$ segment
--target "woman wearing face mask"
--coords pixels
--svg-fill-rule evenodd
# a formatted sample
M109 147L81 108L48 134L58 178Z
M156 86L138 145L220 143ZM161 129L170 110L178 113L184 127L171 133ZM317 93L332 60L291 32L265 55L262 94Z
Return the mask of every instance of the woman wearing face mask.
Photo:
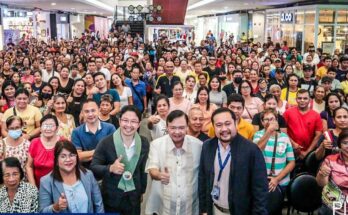
M277 97L271 94L268 94L265 98L264 107L265 111L267 109L272 109L272 110L277 112L277 118L279 127L281 132L287 133L287 130L286 123L283 116L277 111L277 107L278 99ZM264 127L262 123L261 116L262 112L255 114L252 121L252 125L254 126L254 130L257 131L264 129Z
M38 135L39 135L40 131L39 127L40 123L39 122L42 116L38 108L35 107L31 105L29 105L29 96L30 96L28 91L22 88L21 88L16 91L15 96L16 100L16 106L7 110L4 114L2 118L2 136L5 137L8 135L8 131L6 124L6 120L12 116L18 116L22 118L24 127L23 128L23 136L24 138L29 140Z
M35 104L35 106L39 108L41 112L41 113L45 114L48 108L52 108L53 102L51 99L53 96L53 88L50 84L46 85L40 90L39 94L38 99Z
M6 124L8 133L8 136L1 141L0 142L0 160L2 160L6 158L7 157L17 157L21 164L21 166L24 170L28 156L28 150L30 145L30 141L24 138L22 134L23 122L23 120L18 116L11 116L6 120Z

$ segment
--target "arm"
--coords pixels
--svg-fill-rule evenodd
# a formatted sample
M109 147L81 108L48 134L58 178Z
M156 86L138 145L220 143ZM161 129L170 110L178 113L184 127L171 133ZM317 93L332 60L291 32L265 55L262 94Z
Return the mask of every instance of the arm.
M323 131L327 131L328 129L328 124L326 119L322 119L321 122L322 120L323 130Z
M81 149L77 150L77 151L79 158L79 160L82 162L87 162L92 160L95 150L85 151L83 151Z
M54 203L53 194L51 190L50 180L41 180L44 179L49 179L45 177L41 179L40 186L39 194L40 212L43 213L53 213L53 207ZM51 177L50 175L49 177Z
M26 165L26 170L28 181L28 182L36 187L35 179L34 174L33 162L34 162L32 157L31 157L30 153L28 153L28 157Z
M104 206L102 200L101 192L100 191L99 186L96 180L91 172L86 173L88 174L90 179L89 181L91 182L92 190L91 188L92 194L91 192L92 203L94 207L92 208L94 209L93 213L104 213Z
M306 156L309 152L313 151L316 146L316 145L319 140L322 133L321 131L315 131L315 136L310 146L309 147L306 152Z
M320 168L316 177L317 182L319 186L324 187L327 183L328 185L329 179L329 175L330 177L331 171L332 171L330 167L329 162L328 160L325 160L322 164Z
M110 113L110 115L116 115L120 110L120 102L118 101L116 102L114 102L114 108Z
M2 122L1 131L2 137L7 137L8 134L6 124L5 122Z
M129 96L128 99L128 103L129 105L133 105L133 96Z
M293 160L291 161L289 161L289 162L285 167L275 178L277 181L278 182L279 182L292 171L295 167L295 161Z
M39 121L35 121L35 128L32 132L28 134L31 140L32 139L35 137L38 137L39 136L41 131L40 130L40 119Z
M252 214L257 214L261 215L262 214L264 215L268 214L267 211L266 207L267 203L268 187L267 175L266 166L262 152L257 148L252 151L253 155L249 155L252 156L252 163L249 164L252 165L251 170L251 181L252 203Z
M320 145L315 151L315 155L317 160L322 160L325 156L325 151L324 140Z
M259 150L264 150L270 137L271 137L271 131L270 133L268 129L267 129L264 134L257 143L257 146L261 149Z

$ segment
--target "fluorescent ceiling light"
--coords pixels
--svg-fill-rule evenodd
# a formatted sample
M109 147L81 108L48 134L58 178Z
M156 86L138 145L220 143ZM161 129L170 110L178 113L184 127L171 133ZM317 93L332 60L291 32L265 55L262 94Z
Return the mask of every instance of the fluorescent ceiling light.
M217 0L202 0L198 2L191 5L187 8L187 10L191 10L202 6L213 2Z

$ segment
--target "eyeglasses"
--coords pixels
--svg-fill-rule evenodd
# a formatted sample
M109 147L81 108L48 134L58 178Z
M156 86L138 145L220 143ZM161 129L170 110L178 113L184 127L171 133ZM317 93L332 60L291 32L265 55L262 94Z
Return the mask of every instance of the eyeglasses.
M250 86L242 86L241 89L245 89L246 90L250 89Z
M122 123L127 124L132 124L130 125L135 126L139 124L139 121L135 120L121 119L120 119Z
M56 125L52 124L42 124L41 127L43 129L52 129L56 127Z
M275 118L264 118L263 121L266 122L271 122L275 121Z
M71 159L75 159L77 156L77 154L68 154L70 155L65 154L61 154L60 156L59 154L59 158L62 160L67 160L67 158Z

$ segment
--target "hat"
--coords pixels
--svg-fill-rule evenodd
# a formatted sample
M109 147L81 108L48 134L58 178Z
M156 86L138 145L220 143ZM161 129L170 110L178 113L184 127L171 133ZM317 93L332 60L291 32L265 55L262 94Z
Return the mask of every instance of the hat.
M321 83L326 83L327 82L332 83L333 80L331 80L333 79L327 76L325 76L321 79Z
M281 61L281 59L277 58L275 58L274 61L275 62L279 61L280 63Z
M284 70L281 68L276 68L275 71L275 73L284 73Z
M307 64L306 63L303 67L303 71L313 70L313 67L311 65Z

